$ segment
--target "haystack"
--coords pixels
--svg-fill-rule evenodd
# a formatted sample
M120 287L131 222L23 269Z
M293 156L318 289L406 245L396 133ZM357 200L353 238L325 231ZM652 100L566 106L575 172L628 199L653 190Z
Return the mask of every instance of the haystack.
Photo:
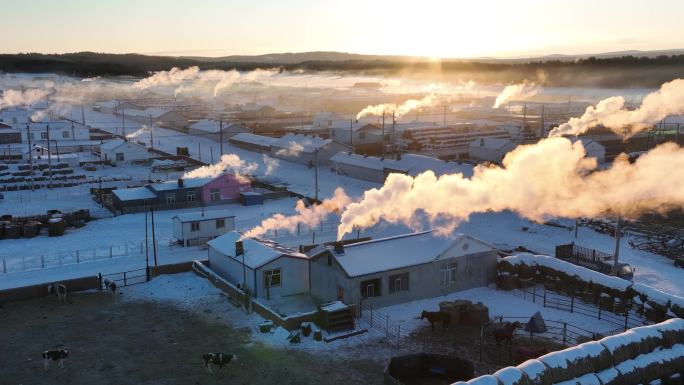
M590 373L580 377L557 383L554 385L602 385L599 379L595 373Z
M548 367L543 363L537 359L530 359L519 365L516 367L519 369L526 375L529 380L529 384L536 385L549 385L553 383L551 374Z
M620 374L618 376L619 383L624 385L647 383L656 379L668 377L679 371L684 364L684 345L678 344L669 349L659 349L651 353L641 355L633 359L627 360L616 365L615 368Z
M651 342L644 342L641 335L632 331L628 331L617 335L606 337L598 341L601 344L612 354L613 365L636 357L641 354L649 353L652 349L653 346Z
M506 367L501 369L492 375L498 379L500 385L531 385L530 381L522 371L516 367Z
M499 385L498 381L497 380L494 376L490 375L485 375L473 379L466 382L460 381L454 383L450 385Z
M648 326L648 328L653 328L657 330L662 334L663 342L663 347L670 347L674 345L679 343L684 344L684 319L674 318L655 325Z
M545 364L549 369L548 371L554 383L569 380L573 378L578 378L585 374L605 369L611 365L610 353L605 348L605 347L597 342L588 342L581 345L559 351L553 352L539 357L538 360Z

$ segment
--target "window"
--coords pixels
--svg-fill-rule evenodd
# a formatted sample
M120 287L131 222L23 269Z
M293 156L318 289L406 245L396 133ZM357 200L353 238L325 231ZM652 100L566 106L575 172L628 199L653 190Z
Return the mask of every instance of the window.
M191 232L194 232L199 231L200 227L200 222L196 221L195 222L191 222Z
M225 226L225 219L221 218L222 219L216 219L216 228L224 228Z
M364 132L360 132L359 135L359 139L365 139L366 137L366 133Z
M115 156L116 161L124 161L124 153L116 153Z
M41 132L41 139L46 140L48 139L48 135L47 132Z
M65 130L66 131L62 131L62 137L65 138L70 138L70 132Z
M196 201L196 192L194 191L188 191L186 195L187 199L188 202L192 202Z
M172 204L176 202L176 194L174 193L167 193L165 197L166 197L166 203L168 204Z
M212 189L210 192L210 200L213 201L219 201L220 199L220 190L218 189Z
M457 263L450 263L441 266L441 284L446 285L451 284L456 282L457 272Z
M264 271L264 283L265 287L272 287L281 286L281 270L279 269L274 269L272 270L268 270Z
M363 281L362 281L360 285L361 293L362 298L366 299L368 298L381 296L381 278Z
M402 274L392 275L389 276L389 293L393 293L401 291L409 291L409 273L407 272Z

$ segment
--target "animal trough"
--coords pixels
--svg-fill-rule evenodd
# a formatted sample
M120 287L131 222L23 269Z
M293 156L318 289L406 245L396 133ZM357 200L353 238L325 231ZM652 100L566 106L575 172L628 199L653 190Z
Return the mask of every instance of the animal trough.
M407 385L430 384L449 384L459 381L466 381L474 377L474 364L470 361L454 356L421 353L409 355L393 357L387 367L384 374L385 384L392 385L403 384Z
M49 236L62 236L66 229L66 222L60 217L54 217L48 220L48 232Z

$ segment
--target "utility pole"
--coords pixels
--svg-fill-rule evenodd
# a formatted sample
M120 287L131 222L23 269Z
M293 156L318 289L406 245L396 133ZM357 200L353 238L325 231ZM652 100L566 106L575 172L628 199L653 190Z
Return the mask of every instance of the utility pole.
M540 139L544 137L545 128L544 127L544 110L545 106L546 105L542 104L541 117L541 124L540 135Z
M53 140L54 144L55 152L56 152L57 162L59 163L61 162L60 155L59 151L58 144L57 140Z
M150 113L149 117L150 123L150 145L152 150L154 150L153 137L153 125L152 116Z
M219 131L220 141L220 152L219 159L222 157L223 153L223 123L221 118L220 120L220 127Z
M620 246L620 231L621 219L619 215L618 215L616 219L615 230L615 241L616 239L615 248L613 266L613 275L616 276L618 275L618 266Z
M158 265L157 254L157 249L155 232L154 213L154 209L152 205L151 207L151 216L152 236L153 248L153 252L155 267L159 266Z
M392 152L393 151L393 147L395 134L395 127L396 121L395 116L395 112L393 112L392 117L392 131L390 143L391 147Z
M352 152L353 150L353 119L351 119L350 122L350 145L352 148Z
M526 130L526 103L524 104L523 115L523 134Z
M382 158L384 158L385 154L385 111L383 111L382 116L382 131L381 146L381 150Z
M73 121L71 124L71 131L72 137L72 141L73 141L77 140L75 138L75 129Z
M50 131L49 122L46 126L47 137L48 157L48 162L49 182L49 188L52 188L52 168L51 161L50 140Z
M318 147L315 151L315 194L314 194L316 202L318 202L318 194L319 190L318 183L318 174L319 158L318 154L319 152Z
M446 103L443 107L443 125L445 129L447 126L446 118L447 110L447 106Z
M148 230L148 213L147 204L145 204L145 246L146 268L146 279L148 282L150 278L149 263L149 251Z
M84 106L82 103L81 109L82 125L85 126L85 113Z
M27 122L27 126L28 147L28 151L30 170L30 190L33 191L34 189L34 180L33 159L33 155L32 140L30 130L30 126Z
M126 138L125 129L125 111L122 107L121 111L122 115L122 137Z

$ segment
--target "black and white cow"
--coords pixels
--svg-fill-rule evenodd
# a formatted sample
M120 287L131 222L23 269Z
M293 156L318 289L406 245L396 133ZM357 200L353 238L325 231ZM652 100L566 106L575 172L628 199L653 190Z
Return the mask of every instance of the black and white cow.
M56 283L54 284L48 285L48 292L49 294L53 294L57 297L58 303L66 303L66 299L67 289L65 285L60 283Z
M117 284L113 281L107 278L105 278L104 277L103 282L104 289L108 289L112 291L112 294L116 294L117 286Z
M221 369L232 361L237 361L237 357L235 354L215 353L205 353L203 357L205 369L210 372L213 372L212 368L212 364L214 365L218 365L220 370Z
M57 350L47 350L42 353L43 362L44 364L44 368L45 372L47 372L51 361L57 361L60 368L64 369L64 360L68 357L69 353L68 350L62 349Z

